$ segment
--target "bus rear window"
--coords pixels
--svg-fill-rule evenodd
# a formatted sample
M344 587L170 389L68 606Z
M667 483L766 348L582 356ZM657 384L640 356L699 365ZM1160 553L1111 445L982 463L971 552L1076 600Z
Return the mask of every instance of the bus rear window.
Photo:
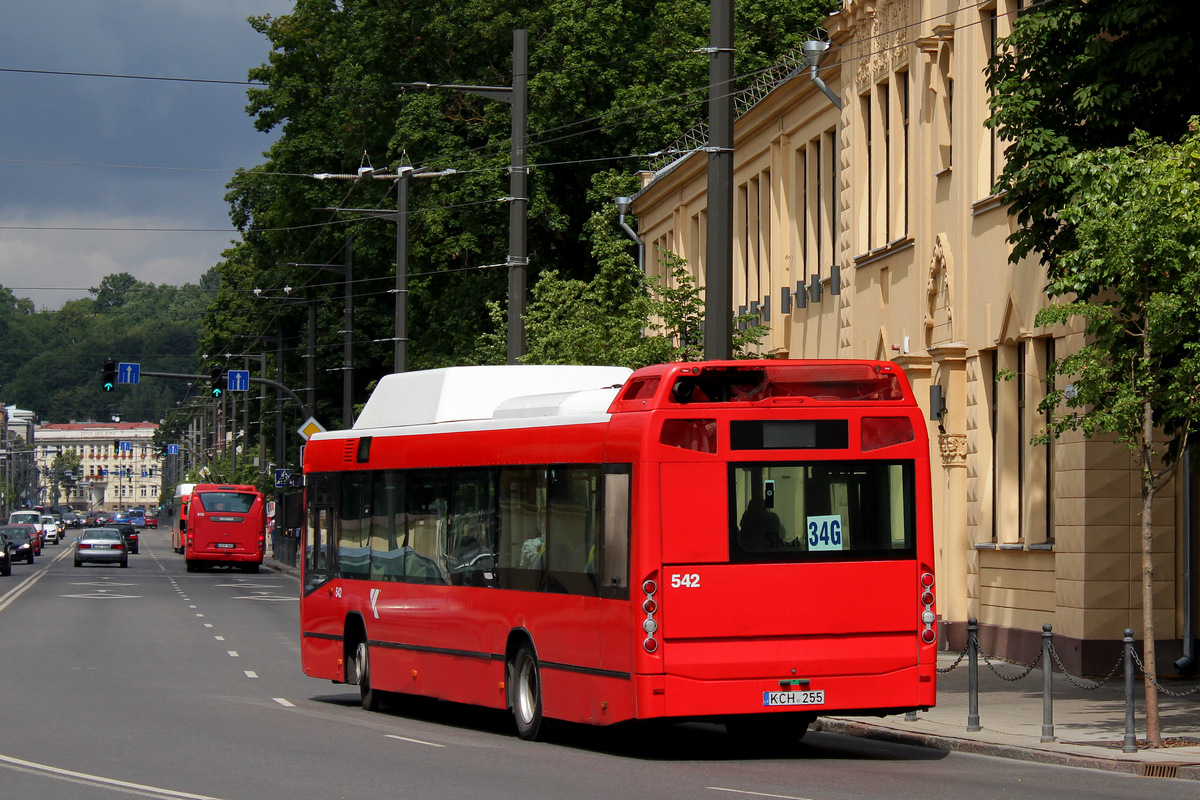
M230 492L204 492L195 495L203 509L207 512L217 512L248 513L252 507L257 495L248 493Z
M774 562L915 558L915 498L913 462L906 461L822 461L786 463L743 463L730 465L730 560L736 562Z
M813 400L843 402L887 401L904 399L903 388L897 374L885 371L877 371L872 364L849 364L803 363L764 367L731 367L697 368L697 374L679 376L672 385L670 397L677 404L705 403L754 402L783 398L805 398Z

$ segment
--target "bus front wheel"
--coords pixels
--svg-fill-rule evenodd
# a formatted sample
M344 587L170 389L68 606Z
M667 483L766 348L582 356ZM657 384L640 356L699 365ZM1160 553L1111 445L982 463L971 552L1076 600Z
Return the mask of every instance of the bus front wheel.
M519 647L512 663L513 693L512 698L512 710L518 734L523 740L536 741L542 732L543 717L540 672L535 655L530 645L524 644Z
M368 644L364 641L359 643L355 652L355 662L357 682L360 690L360 698L363 709L370 711L378 711L380 707L380 693L371 686Z

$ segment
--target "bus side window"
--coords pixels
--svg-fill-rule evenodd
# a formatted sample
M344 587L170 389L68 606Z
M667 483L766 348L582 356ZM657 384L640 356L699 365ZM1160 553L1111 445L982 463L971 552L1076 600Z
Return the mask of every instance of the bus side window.
M630 499L631 485L631 473L627 465L620 465L604 473L604 502L602 551L600 560L601 578L601 597L627 599L629 595L629 564L631 509Z

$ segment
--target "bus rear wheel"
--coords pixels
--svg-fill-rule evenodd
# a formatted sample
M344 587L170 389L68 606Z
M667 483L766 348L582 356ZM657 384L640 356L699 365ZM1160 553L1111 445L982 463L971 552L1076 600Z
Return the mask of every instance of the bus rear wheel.
M370 676L369 651L366 641L358 643L355 653L355 665L357 682L359 687L361 704L363 709L369 711L377 711L381 708L380 699L381 693L372 687Z
M518 649L511 666L512 684L512 710L518 734L523 740L536 741L543 731L542 699L539 667L531 645L523 644Z

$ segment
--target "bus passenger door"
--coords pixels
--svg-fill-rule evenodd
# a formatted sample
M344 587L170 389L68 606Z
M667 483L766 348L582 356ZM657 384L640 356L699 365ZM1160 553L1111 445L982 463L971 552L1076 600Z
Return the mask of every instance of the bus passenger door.
M333 560L334 510L332 506L316 505L309 508L302 542L303 568L302 577L303 581L301 618L302 634L302 667L306 675L338 681L344 680L342 660L343 656L343 604L340 582L335 579Z

